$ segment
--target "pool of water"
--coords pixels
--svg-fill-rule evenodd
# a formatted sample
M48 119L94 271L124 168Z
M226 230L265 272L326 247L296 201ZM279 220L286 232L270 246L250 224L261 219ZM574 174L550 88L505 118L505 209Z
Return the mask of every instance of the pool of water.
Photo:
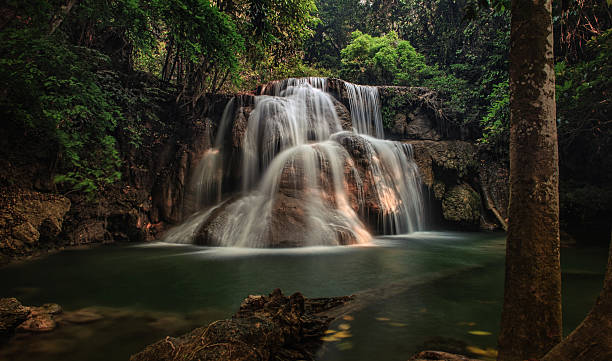
M345 319L334 321L332 329L348 328L350 337L325 343L319 354L319 360L403 360L422 348L445 348L459 352L469 347L473 350L495 348L503 295L504 233L421 232L408 235L376 239L372 246L262 250L168 245L159 243L101 247L89 249L65 251L45 258L0 269L0 297L18 297L26 306L52 302L59 303L67 311L90 307L105 318L95 323L60 328L45 335L20 335L0 350L0 359L19 360L126 360L145 346L167 335L178 335L217 319L229 317L236 311L243 298L250 294L266 294L279 287L286 295L298 291L309 297L341 296L355 293L369 295L361 308ZM565 331L573 329L587 313L601 289L607 257L606 249L568 249L562 251L564 314Z

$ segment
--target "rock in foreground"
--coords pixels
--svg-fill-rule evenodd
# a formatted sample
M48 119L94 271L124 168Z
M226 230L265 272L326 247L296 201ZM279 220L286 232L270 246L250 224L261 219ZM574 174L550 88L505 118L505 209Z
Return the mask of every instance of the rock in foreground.
M16 298L2 298L0 301L0 340L1 340L11 335L14 331L16 327L26 320L30 311L27 307L24 307Z
M351 301L352 297L343 297L319 299L306 299L299 292L288 297L284 296L280 290L276 289L268 296L250 296L243 301L238 312L231 319L216 321L205 327L199 328L177 338L168 337L148 346L141 352L131 357L129 361L201 360L313 360L315 352L321 344L321 337L333 319L321 314Z

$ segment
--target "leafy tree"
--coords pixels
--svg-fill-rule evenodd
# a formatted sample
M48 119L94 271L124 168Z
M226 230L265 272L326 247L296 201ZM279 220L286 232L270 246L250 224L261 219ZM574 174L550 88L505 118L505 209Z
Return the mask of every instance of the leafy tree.
M192 94L194 103L205 93L214 93L218 91L228 78L235 78L240 68L239 57L244 51L244 41L230 17L206 0L171 0L154 3L159 20L164 22L163 28L167 33L162 41L167 42L166 59L162 71L162 78L169 81L174 77L183 90L181 95Z
M612 29L608 29L605 33L589 41L583 50L583 60L573 64L563 61L556 64L557 81L556 92L557 96L561 182L561 211L564 229L586 238L602 240L606 239L610 229L608 214L612 211L612 190L609 186L612 182L612 176L608 170L612 168L612 130L610 92L612 88L612 66L609 61L612 56Z
M27 9L19 7L13 8L16 15L0 34L0 90L2 94L0 108L3 118L8 120L10 127L22 129L25 135L51 144L51 149L57 149L58 158L65 166L56 181L69 183L76 189L91 193L100 186L114 182L121 177L118 168L120 161L115 146L115 140L111 134L121 116L119 109L109 94L102 91L98 83L97 66L108 64L109 59L99 52L66 44L58 32L52 32L49 26L55 9L49 3L41 2Z
M353 0L318 0L316 4L318 11L319 22L314 29L313 36L306 41L305 48L305 60L310 64L315 64L338 72L341 65L341 50L347 46L351 40L351 33L359 28L358 24L363 21L364 6L361 2Z
M352 34L352 42L341 51L342 59L342 68L340 74L345 79L362 84L385 85L420 86L427 87L437 90L450 101L452 110L460 112L465 111L465 101L462 91L465 85L464 81L442 71L435 65L431 66L426 64L424 56L416 51L408 41L399 39L395 32L391 32L382 37L374 37L357 31Z

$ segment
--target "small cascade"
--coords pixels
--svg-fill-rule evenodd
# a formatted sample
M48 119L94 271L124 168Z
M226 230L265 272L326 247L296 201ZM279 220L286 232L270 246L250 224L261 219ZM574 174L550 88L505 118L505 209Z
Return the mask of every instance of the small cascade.
M351 116L353 123L353 127L357 133L362 134L370 135L380 139L384 139L384 135L380 105L378 87L358 85L347 82L345 82L345 86L349 99Z
M223 192L222 185L224 170L223 147L229 128L234 116L235 108L235 98L232 98L225 107L215 139L213 148L207 150L199 162L192 179L191 187L195 190L197 205L207 205L219 203Z
M311 142L316 142L329 139L330 135L341 130L341 126L336 113L333 102L328 94L306 82L291 82L297 85L290 85L281 91L279 96L261 96L256 99L254 110L250 113L242 154L242 160L243 190L252 189L257 183L262 173L278 153L286 149Z
M409 233L423 229L423 220L424 206L422 200L420 175L413 157L412 145L379 139L364 135L352 135L348 132L334 134L333 139L341 143L348 149L358 149L360 153L359 159L364 166L364 173L371 177L368 182L371 186L370 191L380 211L378 223L382 225L382 234L400 234Z
M229 156L224 148L236 109L234 100L228 103L218 129L214 147L205 153L194 175L194 184L198 198L203 206L182 225L170 231L165 239L170 242L239 247L285 247L360 244L368 243L371 237L368 227L384 234L408 233L422 229L423 206L419 173L409 145L382 139L382 126L377 88L359 86L347 83L354 132L342 131L332 96L327 91L327 78L301 78L284 80L267 85L261 92L276 94L257 96L240 142L242 192L223 202L224 158Z
M302 78L290 78L271 82L262 87L261 90L260 95L266 95L281 96L281 92L290 87L299 87L306 84L310 85L314 88L322 90L327 93L328 88L327 84L329 79L321 77L304 77Z

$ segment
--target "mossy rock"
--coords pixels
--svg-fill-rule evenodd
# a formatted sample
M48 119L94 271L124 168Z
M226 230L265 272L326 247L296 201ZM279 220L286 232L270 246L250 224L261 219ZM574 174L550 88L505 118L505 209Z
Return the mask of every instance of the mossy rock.
M481 200L479 194L467 184L461 184L453 187L445 193L442 203L443 216L446 220L463 224L474 225L478 224L480 217L480 210Z

